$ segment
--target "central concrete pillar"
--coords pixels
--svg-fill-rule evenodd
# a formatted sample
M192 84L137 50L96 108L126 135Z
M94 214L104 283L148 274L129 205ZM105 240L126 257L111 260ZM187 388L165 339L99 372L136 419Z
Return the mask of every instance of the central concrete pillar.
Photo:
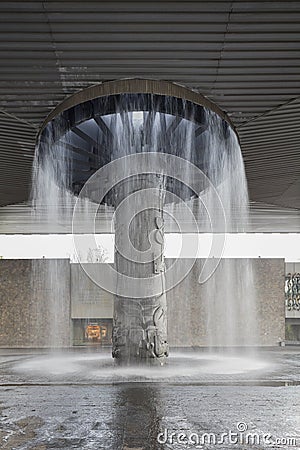
M115 188L115 267L118 273L134 278L148 279L155 275L161 278L161 291L158 295L140 298L136 298L133 291L132 298L116 295L114 301L113 338L113 347L112 354L119 364L163 364L168 354L167 331L167 309L165 287L164 240L164 220L163 216L164 190L164 182L163 177L155 174L143 174L122 182ZM128 205L134 201L136 214L132 215L132 208L126 208L124 201L129 198ZM146 195L151 195L151 208L147 207Z

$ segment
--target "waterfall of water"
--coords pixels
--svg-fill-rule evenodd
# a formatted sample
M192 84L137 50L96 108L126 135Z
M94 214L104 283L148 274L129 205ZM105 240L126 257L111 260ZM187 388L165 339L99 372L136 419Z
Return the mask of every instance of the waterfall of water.
M206 300L207 316L206 327L207 343L210 347L254 346L257 342L256 300L254 277L251 260L247 259L222 259L220 264L213 276L204 284L204 295ZM248 226L248 191L241 150L235 133L229 128L227 139L223 140L222 124L219 118L207 111L209 127L205 134L207 151L205 164L208 176L217 190L224 208L226 223L226 231L230 233L238 232L243 233ZM210 192L204 192L210 212L214 213L214 206Z
M66 222L74 204L74 197L67 188L67 181L70 174L70 169L68 162L66 148L61 142L54 142L53 137L48 134L46 144L49 152L45 155L41 155L36 149L34 164L32 188L33 220L42 221L45 233L49 233L61 223ZM69 298L66 294L66 285L65 274L62 270L60 261L54 260L32 260L32 288L35 293L35 298L39 299L38 304L32 305L32 316L37 318L38 322L43 323L42 337L40 324L35 324L36 345L45 347L58 348L70 346L70 338L66 337L65 329L69 330ZM43 286L36 285L36 280L43 278ZM60 183L57 183L57 175L60 179ZM40 277L42 272L44 276Z
M77 166L90 164L91 158L70 156L70 147L83 148L87 153L87 144L80 135L87 135L99 148L93 143L92 160L97 161L104 146L109 156L108 161L137 153L154 152L158 155L163 152L176 155L197 165L208 178L216 190L223 205L227 225L225 230L221 219L217 228L219 211L215 204L215 194L209 185L204 186L199 199L189 200L196 194L181 183L174 182L168 177L165 183L166 190L170 189L185 202L189 202L196 216L200 232L209 232L212 216L215 227L213 231L219 233L244 231L248 220L248 201L247 186L242 157L237 137L221 118L208 110L204 110L206 126L201 129L190 113L189 120L165 113L152 111L130 111L123 108L115 113L101 116L101 128L110 131L103 134L93 118L77 125L77 134L69 130L57 141L48 133L44 140L42 152L37 149L33 185L33 202L35 210L42 211L46 224L50 224L68 221L75 201L75 196L72 192ZM199 302L205 303L206 325L206 344L212 347L221 346L254 345L257 334L254 283L250 260L227 260L223 259L215 272L204 285L197 287L199 294ZM53 328L52 336L57 336L58 321L57 314L64 299L59 298L59 275L54 268L49 275L49 302L52 306ZM178 208L173 199L166 194L164 212L170 214ZM81 201L82 215L82 231L86 218L90 213L89 200L85 199ZM107 205L113 205L117 190L113 189L106 199ZM130 233L137 236L142 230L135 227L132 222L130 226ZM188 304L183 301L179 308L178 315L186 311ZM124 180L133 167L127 167L124 159ZM137 171L143 173L143 167L136 167ZM52 345L60 345L53 337ZM86 255L78 255L82 262ZM141 227L141 222L137 221L136 227ZM189 166L181 166L188 172ZM85 175L88 180L88 168ZM146 243L141 239L141 246Z

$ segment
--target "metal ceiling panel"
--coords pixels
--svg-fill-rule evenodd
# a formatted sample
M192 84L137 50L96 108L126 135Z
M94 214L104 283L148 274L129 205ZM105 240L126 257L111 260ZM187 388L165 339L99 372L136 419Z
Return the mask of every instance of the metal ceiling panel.
M49 219L47 210L39 209L38 214L33 209L29 203L21 203L19 204L11 205L0 207L0 234L72 234L72 220L73 208L61 211L59 222L53 222L49 223ZM300 233L300 211L292 208L282 208L272 205L253 201L250 205L250 220L246 232L261 232L270 233L274 232L287 233ZM97 215L97 219L95 223L95 229L96 233L110 234L112 232L113 214L113 209L105 210L101 204ZM194 225L190 220L186 220L186 212L180 207L177 211L177 217L180 221L182 232L192 233L196 231ZM174 229L166 219L165 230L167 233L179 231ZM86 230L85 215L82 218L82 232ZM80 228L80 222L76 225ZM201 231L200 221L198 225ZM208 232L211 230L202 230Z
M240 135L251 199L300 209L299 171L300 151L299 147L300 91L300 1L204 1L200 0L188 1L161 0L151 1L118 1L112 0L90 1L67 0L55 1L0 1L0 111L0 206L27 200L30 188L32 158L37 130L50 111L67 96L81 89L107 80L134 77L163 79L183 84L206 95L230 115Z

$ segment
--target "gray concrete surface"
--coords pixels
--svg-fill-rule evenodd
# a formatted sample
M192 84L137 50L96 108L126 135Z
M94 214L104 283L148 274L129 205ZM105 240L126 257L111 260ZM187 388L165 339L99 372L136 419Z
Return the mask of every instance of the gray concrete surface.
M114 366L107 353L92 350L49 355L22 351L0 351L0 392L1 448L20 450L73 449L133 450L198 449L246 450L255 449L299 449L300 442L300 348L261 352L255 356L216 355L192 352L187 360L181 354L171 355L169 366L163 367L160 374L156 368L151 372L139 372L134 369L121 369ZM232 435L232 442L221 443L222 433L237 432L238 428L247 430L238 432L239 443L235 443L236 438ZM241 441L259 437L259 442L246 444ZM195 445L196 437L206 440L203 445ZM180 443L177 438L194 441ZM209 441L215 437L216 443ZM158 435L162 444L156 440Z

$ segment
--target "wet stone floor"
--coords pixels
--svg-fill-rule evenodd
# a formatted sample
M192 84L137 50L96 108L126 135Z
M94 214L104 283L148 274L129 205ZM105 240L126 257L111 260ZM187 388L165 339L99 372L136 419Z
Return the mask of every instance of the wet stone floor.
M205 352L173 353L167 367L157 368L117 368L111 360L108 352L96 348L70 351L63 354L50 354L25 351L0 350L0 448L21 450L68 449L146 450L175 449L238 449L300 449L300 348L285 348L269 351L260 351L257 356L210 354Z

